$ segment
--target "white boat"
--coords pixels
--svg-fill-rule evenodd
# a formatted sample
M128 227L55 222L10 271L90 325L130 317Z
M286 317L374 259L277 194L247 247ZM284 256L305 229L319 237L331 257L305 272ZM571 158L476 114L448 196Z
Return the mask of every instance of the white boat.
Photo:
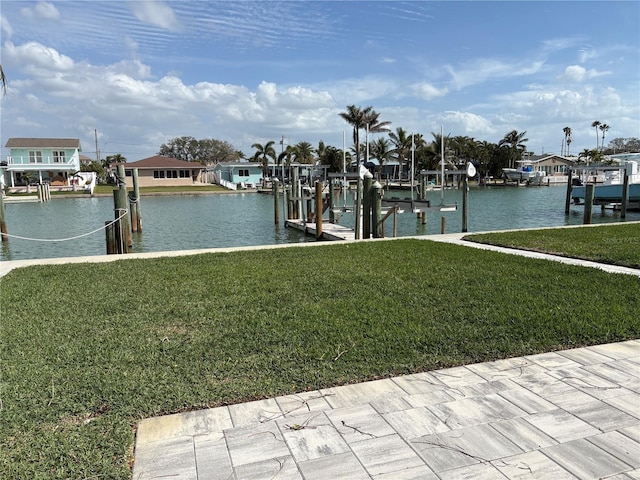
M617 170L605 170L603 183L595 184L594 191L594 202L599 203L620 203L622 200L622 194L624 178L624 171L626 170L628 177L628 200L631 202L640 202L640 172L637 161L627 161ZM576 185L572 187L571 196L575 203L580 203L585 197L585 185Z
M542 179L545 175L545 171L534 169L533 161L527 160L517 161L517 168L503 168L503 173L508 180L513 181L535 183L540 183Z

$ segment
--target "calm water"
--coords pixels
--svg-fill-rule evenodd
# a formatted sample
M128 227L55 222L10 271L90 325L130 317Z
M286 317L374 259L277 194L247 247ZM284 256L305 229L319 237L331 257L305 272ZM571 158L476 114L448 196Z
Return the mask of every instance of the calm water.
M133 252L180 250L236 246L262 245L314 241L295 230L273 225L273 196L253 193L193 196L157 196L143 197L141 201L143 231L133 237ZM0 251L0 260L10 260L106 254L104 222L114 218L112 197L80 198L54 198L51 202L12 204L5 205L8 234L40 240L65 239L99 230L89 235L66 241L35 241L12 238L7 242L3 242ZM496 187L492 188L471 189L469 196L469 232L513 228L524 228L582 224L583 207L572 205L570 215L564 215L565 187L517 188ZM420 224L413 213L404 213L397 217L398 236L440 234L441 216L445 215L447 233L459 232L461 228L461 211L453 212L428 212L427 225ZM593 223L620 222L619 212L594 208ZM461 202L461 192L456 190L445 191L445 203ZM440 190L428 193L432 204L440 204L441 195ZM627 221L640 221L640 212L627 212ZM353 227L353 217L345 214L339 223ZM390 192L386 196L408 197L406 192ZM392 227L391 218L384 228L389 237Z

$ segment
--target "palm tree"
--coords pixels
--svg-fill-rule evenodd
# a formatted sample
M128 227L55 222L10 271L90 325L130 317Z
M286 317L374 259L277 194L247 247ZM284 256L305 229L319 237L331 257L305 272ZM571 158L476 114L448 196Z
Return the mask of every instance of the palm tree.
M402 173L404 170L404 160L410 156L412 147L412 139L408 132L401 127L397 127L395 132L389 133L389 137L394 147L392 151L395 155L399 164L399 177L402 178Z
M385 165L388 159L391 152L389 149L389 141L383 138L379 138L374 142L370 146L371 155L378 160L381 166Z
M566 144L566 155L569 156L569 147L572 140L571 139L572 132L571 128L567 126L563 128L564 135L565 135L563 144ZM561 152L561 154L563 153L565 152Z
M606 124L603 124L599 125L599 129L600 129L602 133L602 137L601 150L604 151L604 147L605 133L607 131L610 129L610 126Z
M598 128L601 124L601 122L597 120L592 122L591 126L595 128L596 138L596 150L598 150L599 145Z
M516 161L522 157L522 152L526 151L526 147L525 142L527 142L529 138L524 138L526 131L522 132L518 132L517 130L513 130L506 134L502 140L498 144L500 147L505 146L509 149L509 167L513 168Z
M355 147L356 157L356 163L360 164L360 154L359 150L360 138L360 130L368 127L370 133L376 133L388 131L389 122L379 120L379 113L374 111L371 105L363 109L354 105L348 105L346 111L338 114L353 127L353 142Z
M252 158L255 161L262 161L263 177L268 173L269 157L275 162L276 156L275 148L273 146L275 143L275 141L269 141L263 145L259 143L255 143L250 147L257 149Z
M285 149L278 155L277 160L277 164L282 166L282 172L283 182L285 179L285 167L289 168L292 161L294 153L294 147L288 144Z
M313 163L314 159L313 152L313 148L310 143L305 141L301 141L293 147L293 157L296 162L300 163L309 164Z

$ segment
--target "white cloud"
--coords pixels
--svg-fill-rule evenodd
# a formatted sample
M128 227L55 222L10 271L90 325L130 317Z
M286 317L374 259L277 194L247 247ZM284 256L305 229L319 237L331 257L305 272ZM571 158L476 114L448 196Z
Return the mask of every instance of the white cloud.
M584 80L601 76L610 75L611 73L610 71L606 71L600 72L594 69L587 70L587 69L579 65L571 65L566 68L564 72L558 79L569 82L581 82Z
M438 88L428 83L424 82L412 85L411 88L414 91L415 95L425 100L430 100L434 98L443 96L448 93L448 88Z
M445 67L451 76L451 83L452 87L459 90L466 87L482 83L493 78L506 78L532 75L540 71L544 65L543 61L537 60L529 62L524 61L520 62L508 63L497 59L485 58L481 58L468 63L459 68L455 68L449 65Z
M482 135L486 136L495 133L495 130L492 126L491 122L482 116L470 112L450 111L446 111L442 116L443 123L447 125L447 129L451 131L455 131L457 135L477 136Z
M181 30L181 25L172 8L167 5L163 2L155 1L141 0L131 2L131 9L136 18L141 21L170 31L177 31Z
M47 72L63 72L72 70L74 66L74 61L69 57L61 54L53 48L47 47L37 42L30 42L17 46L10 42L6 42L3 46L3 57L8 59L25 70L37 75L37 74Z
M26 18L33 20L39 20L37 19L46 20L56 20L60 19L60 14L56 7L52 3L40 1L33 7L25 7L21 9L21 14Z
M4 15L0 15L0 28L3 33L4 31L5 40L10 39L13 34L13 29L9 21L8 20Z

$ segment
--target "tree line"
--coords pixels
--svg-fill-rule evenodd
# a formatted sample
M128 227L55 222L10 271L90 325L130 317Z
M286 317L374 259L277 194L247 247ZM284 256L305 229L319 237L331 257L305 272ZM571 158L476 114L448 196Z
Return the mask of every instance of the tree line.
M515 130L506 133L497 144L467 136L454 136L431 132L429 139L420 133L412 133L401 127L391 128L391 122L382 120L372 106L363 107L349 105L338 115L351 126L353 145L346 151L320 141L316 148L306 141L284 146L284 136L279 142L279 153L274 140L253 144L254 154L248 157L228 142L215 139L199 139L189 136L177 137L161 145L158 155L209 165L232 161L249 160L262 163L265 175L272 164L286 167L293 163L328 165L331 172L342 172L343 162L352 167L363 162L367 154L369 159L376 159L380 169L391 163L397 166L398 174L408 175L412 158L416 170L438 170L443 160L448 168L464 168L467 162L472 162L481 176L502 176L502 168L513 168L527 151L526 131L522 132ZM611 126L595 121L590 125L596 129L596 149L583 149L576 161L594 163L602 161L603 156L618 152L640 152L640 140L636 138L615 138L604 148L605 135ZM127 161L121 154L107 156L99 165L91 166L107 171L112 164ZM572 139L572 129L564 126L561 155L569 156ZM444 150L444 159L440 157Z

